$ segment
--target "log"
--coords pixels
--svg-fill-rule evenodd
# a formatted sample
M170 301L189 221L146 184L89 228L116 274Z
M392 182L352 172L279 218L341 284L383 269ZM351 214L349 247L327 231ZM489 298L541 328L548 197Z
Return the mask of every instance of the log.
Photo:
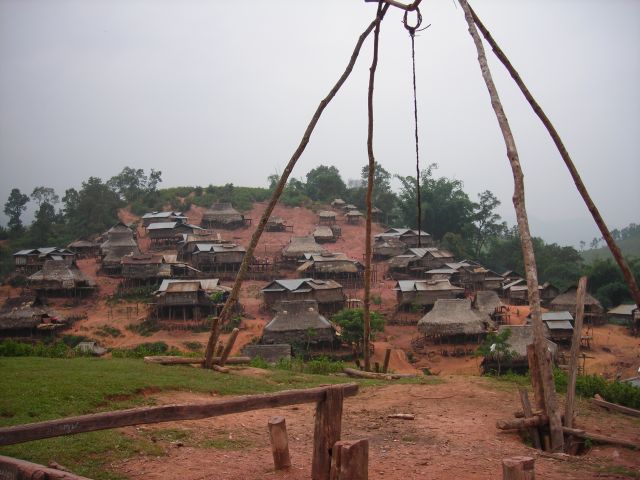
M359 385L351 383L327 387L319 387L301 390L291 390L274 393L224 399L198 404L169 405L152 407L143 407L118 411L98 413L10 427L0 428L0 446L72 434L144 424L183 420L192 420L213 417L265 408L272 408L324 400L330 392L340 391L343 396L351 396L357 393Z
M332 449L334 444L340 440L343 403L343 390L332 386L325 389L326 393L318 402L316 408L313 451L312 462L312 480L329 480L332 460Z
M548 417L545 415L536 415L529 418L518 419L512 420L498 420L496 423L496 427L501 430L527 429L531 427L536 427L548 424Z
M163 356L148 356L143 358L146 363L152 363L164 365L174 365L197 364L202 364L205 358L201 357L185 357ZM239 364L245 364L250 362L252 358L245 356L239 356L237 357L229 357L225 363L234 365ZM213 362L220 362L220 357L213 357Z
M390 380L394 379L407 378L415 378L420 375L414 374L403 374L395 373L391 374L387 373L382 373L368 372L360 370L349 368L344 368L343 371L349 376L358 378Z
M612 437L579 429L564 427L563 428L564 433L579 438L588 439L600 443L620 446L633 449L640 450L640 443L629 440Z
M544 396L542 385L542 379L540 372L539 365L534 345L532 344L527 345L527 356L534 396L534 400L537 410L545 411Z
M353 441L339 441L334 444L331 467L330 480L368 480L368 463L369 441L364 439Z
M502 463L503 471L503 480L535 480L535 461L533 457L519 456L512 457L503 459Z
M212 364L212 369L220 373L228 373L230 372L229 368L220 366L221 365L214 364L213 366Z
M389 349L386 349L385 354L383 365L383 373L387 373L389 365L391 352L391 348L387 348Z
M291 463L289 451L287 431L285 418L280 416L274 416L268 422L268 427L271 444L275 470L281 470L291 467Z
M569 372L567 384L567 392L565 406L565 427L573 428L573 422L575 398L575 388L577 376L578 358L578 353L580 348L582 327L584 315L584 304L586 293L587 281L587 277L583 276L579 280L577 292L576 314L571 346L569 362ZM571 443L570 437L567 442Z
M222 368L227 361L231 351L239 333L239 328L234 328L231 333L223 352L218 363Z
M217 357L221 357L224 350L224 344L221 342L219 342L217 347L216 349L215 356ZM215 358L214 359L215 361Z
M600 395L596 394L592 401L593 404L600 406L604 408L622 413L628 415L636 417L640 417L640 410L635 409L617 404L606 401L601 398Z
M521 401L523 408L524 418L529 418L533 417L533 413L530 402L528 397L528 393L526 389L519 389L519 393ZM528 430L532 440L533 444L536 449L541 449L542 445L541 441L540 434L537 427L530 427Z
M90 480L85 477L61 470L29 462L22 460L4 456L0 456L0 478L8 480L20 480L24 479L41 480Z
M397 414L393 414L387 415L387 418L397 419L410 420L414 420L415 418L415 414L397 413Z

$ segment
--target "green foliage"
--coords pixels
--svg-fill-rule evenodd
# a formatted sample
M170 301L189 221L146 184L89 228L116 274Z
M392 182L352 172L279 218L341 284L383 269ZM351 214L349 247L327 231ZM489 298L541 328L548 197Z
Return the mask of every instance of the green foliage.
M254 368L268 369L270 366L268 362L263 358L260 356L256 356L250 360L249 365L250 366Z
M220 329L222 333L229 333L235 328L240 328L241 323L242 319L239 315L235 315L237 316L232 317L226 324L222 325Z
M113 349L111 352L113 358L142 358L146 356L155 356L160 355L179 356L183 354L177 349L173 347L169 347L165 342L159 341L161 342L144 343L130 349Z
M343 196L346 190L346 186L342 178L338 169L334 166L321 165L307 172L306 179L306 193L311 199L325 202L329 202L335 198Z
M281 358L274 366L275 369L293 372L325 375L333 373L341 373L344 369L344 363L341 361L335 361L325 356L317 356L305 362L301 357L296 357L287 359Z
M604 400L632 408L640 409L640 388L636 387L629 382L609 381L598 375L587 375L585 376L578 376L576 380L576 394L586 398L593 398L594 394L599 394ZM557 390L561 392L566 392L567 384L567 373L559 369L554 369L554 377Z
M223 301L224 293L225 292L219 291L215 291L209 295L209 299L214 303L220 303Z
M18 188L13 188L11 191L6 203L4 205L4 213L9 217L8 226L9 231L15 233L19 233L24 229L20 218L22 214L26 209L26 205L29 201L29 196L22 194Z
M103 325L99 327L99 329L94 333L97 335L103 337L114 337L114 338L122 336L122 332L117 328L109 325Z
M622 274L618 266L611 258L606 259L598 259L594 261L585 268L584 273L589 279L588 284L588 288L603 305L606 308L610 308L626 302L633 303L631 296ZM626 259L632 272L637 279L640 279L640 257Z
M501 375L501 363L510 360L516 353L510 348L509 339L511 335L511 329L507 328L496 334L492 332L487 335L482 343L478 348L475 353L476 356L481 356L488 358L495 359L498 365L497 375Z
M86 341L90 341L91 339L85 336L79 335L64 335L62 338L62 342L71 348L75 348L79 343Z
M372 303L377 306L383 305L382 304L382 299L380 295L372 295L371 298Z
M40 342L33 344L19 342L9 339L0 342L0 357L28 357L71 358L77 354L68 344L63 341L47 344Z
M612 236L625 256L634 257L640 257L640 224L632 223L621 229L614 229L610 232ZM613 258L608 246L604 244L604 240L601 238L592 240L592 246L595 240L595 246L602 245L598 248L594 248L581 252L581 254L587 264L597 260L605 260ZM586 245L586 242L581 242L582 245Z
M131 324L127 325L126 329L146 337L151 335L156 332L161 330L161 325L156 319L152 318L147 318L142 322L138 324Z
M346 309L342 310L333 316L332 319L337 325L341 327L341 337L344 342L348 344L354 343L362 349L364 337L364 328L363 309L359 308L357 309ZM378 312L370 312L371 341L373 340L376 332L380 332L384 330L384 319Z
M183 345L189 350L193 352L201 352L204 350L204 346L202 343L195 341L191 341L187 342L184 342Z

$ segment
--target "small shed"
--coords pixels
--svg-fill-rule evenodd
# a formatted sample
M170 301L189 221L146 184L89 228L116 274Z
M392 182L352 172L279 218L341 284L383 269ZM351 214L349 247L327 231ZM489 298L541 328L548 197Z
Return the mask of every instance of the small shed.
M333 344L336 338L334 326L319 312L317 302L310 300L284 301L278 303L276 316L264 327L261 342L267 344L296 344L304 346L316 346L324 344Z
M491 290L484 291L477 291L474 302L474 307L479 311L488 315L493 318L496 313L500 310L503 305L498 296L496 292Z
M606 317L604 309L599 301L586 291L584 305L584 323L598 325L605 323ZM559 295L550 302L550 308L555 311L569 311L572 315L576 315L577 291L577 286L571 286L563 293Z
M246 253L246 249L239 245L231 243L225 243L221 244L213 243L197 243L191 256L191 263L194 268L204 272L236 272L238 271Z
M388 259L394 256L403 254L406 249L406 245L398 238L392 237L375 237L373 245L373 255L374 259Z
M161 254L146 253L142 254L133 254L122 257L122 275L125 279L145 281L154 280L161 276L161 269L165 262L164 256Z
M335 212L327 210L323 210L318 212L318 223L321 225L333 225L336 221L336 216Z
M464 293L464 289L452 285L448 280L445 279L441 280L399 280L394 289L396 292L398 310L413 310L417 308L424 309L432 306L440 299L453 299L458 298Z
M228 202L218 202L220 203L215 203L203 213L202 226L206 228L212 228L233 229L245 227L250 223L250 219L247 219Z
M293 230L293 225L287 225L285 219L281 217L273 216L266 222L265 230L269 232L283 232L288 230L291 231Z
M226 301L231 288L219 285L219 279L204 279L190 280L164 279L154 295L155 299L151 309L150 316L163 320L193 321L198 322L203 321L209 315L217 315Z
M155 212L145 213L142 217L143 226L146 227L154 223L171 222L184 223L188 223L188 218L182 212L176 211L162 211L164 212L153 211Z
M320 279L332 279L338 281L347 288L358 288L362 285L364 273L364 267L359 261L349 258L343 253L324 252L320 254L304 254L305 262L296 270L302 275L309 276ZM372 281L376 281L375 270L372 270Z
M556 342L563 343L571 343L573 332L573 325L574 319L572 315L569 311L555 311L551 312L546 312L541 314L542 323L544 324L547 337Z
M346 204L346 202L344 200L340 198L336 198L331 202L331 206L335 208L343 208Z
M282 253L283 263L296 265L300 260L304 260L304 253L314 253L318 254L325 251L324 247L318 244L312 234L307 236L293 236L290 240L289 244L284 247Z
M617 323L629 326L632 326L633 320L633 313L638 307L634 304L622 304L610 309L607 313L608 321L612 323Z
M402 228L388 228L385 232L376 235L375 238L396 238L400 240L408 247L427 247L433 245L433 240L430 234L421 230L419 231L414 229ZM418 242L418 236L419 238L420 242Z
M96 283L76 267L68 265L62 260L47 260L40 271L35 273L28 277L28 286L41 295L44 294L50 296L82 296L90 294L94 292L96 288Z
M195 232L205 230L198 226L186 223L172 222L161 222L157 223L152 223L147 226L147 234L153 247L175 246L183 239L183 235L193 234Z
M360 222L363 217L363 214L357 210L350 210L345 214L345 218L348 224L356 224Z
M487 315L472 309L470 299L441 299L436 301L432 310L418 321L418 329L426 337L447 341L468 341L472 339L479 341L493 323Z
M312 235L317 243L322 243L335 242L336 239L332 230L329 226L320 225L316 227Z
M196 249L198 244L216 244L233 243L227 240L223 240L219 233L210 233L206 231L197 231L191 234L183 234L177 246L177 259L182 261L189 262L192 254Z

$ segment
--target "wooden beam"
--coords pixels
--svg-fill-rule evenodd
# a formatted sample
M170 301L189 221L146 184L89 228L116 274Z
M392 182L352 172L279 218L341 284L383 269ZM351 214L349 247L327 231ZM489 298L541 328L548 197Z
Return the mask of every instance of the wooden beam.
M169 405L154 407L145 407L86 415L10 427L0 428L0 446L72 434L144 424L183 420L192 420L213 417L259 409L279 407L303 403L324 402L329 393L334 397L339 390L340 395L351 396L357 393L359 385L351 383L327 387L319 387L301 390L291 390L269 394L265 394L224 399L198 404Z
M501 430L527 429L531 427L536 427L548 424L549 418L545 415L534 415L533 417L511 420L498 420L496 423L496 427Z
M274 416L268 422L268 427L274 463L275 470L281 470L291 467L291 463L289 451L287 431L285 418L281 416Z
M369 441L364 439L353 441L339 441L334 444L330 476L330 480L368 480L368 469Z
M611 410L635 417L640 417L640 410L635 409L627 407L606 401L601 398L597 393L594 398L591 400L593 404L600 406L609 410Z
M565 426L569 428L573 428L573 421L575 398L575 389L577 376L578 362L578 353L580 349L582 328L584 315L584 304L586 293L587 281L587 277L583 276L579 280L576 299L576 314L570 353L569 364L566 401L565 404Z
M86 477L76 475L72 473L57 469L52 468L18 459L4 456L0 456L0 479L7 480L21 480L25 479L42 480L90 480Z
M589 432L579 429L564 427L563 428L564 433L580 438L587 439L600 443L621 446L633 449L640 450L640 443L628 440L608 436L597 433Z
M533 417L533 413L531 405L529 400L528 393L526 389L519 389L519 393L521 401L523 408L524 418L529 418ZM537 427L530 427L528 431L531 437L533 444L536 449L541 449L542 445L541 441L540 434Z
M389 365L391 352L391 348L387 348L385 352L385 356L384 359L382 372L385 373L387 373Z
M316 409L312 463L312 470L311 474L312 480L329 480L332 460L332 449L335 443L340 440L343 403L343 390L333 386L326 389L326 395L318 401Z

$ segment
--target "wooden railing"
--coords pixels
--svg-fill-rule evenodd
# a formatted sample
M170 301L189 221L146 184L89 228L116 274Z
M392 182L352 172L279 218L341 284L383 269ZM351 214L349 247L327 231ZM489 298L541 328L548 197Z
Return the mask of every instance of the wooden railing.
M264 394L217 400L206 403L144 407L71 417L29 424L0 428L0 445L7 445L60 436L128 426L172 421L201 419L261 409L282 407L297 404L317 402L316 407L311 479L316 480L329 480L333 445L340 440L343 401L343 397L356 395L359 385L351 383L300 390L292 390L269 394ZM82 478L65 472L51 469L8 457L0 457L0 479L17 479L36 468L51 470L59 476L43 471L44 478L76 480Z

